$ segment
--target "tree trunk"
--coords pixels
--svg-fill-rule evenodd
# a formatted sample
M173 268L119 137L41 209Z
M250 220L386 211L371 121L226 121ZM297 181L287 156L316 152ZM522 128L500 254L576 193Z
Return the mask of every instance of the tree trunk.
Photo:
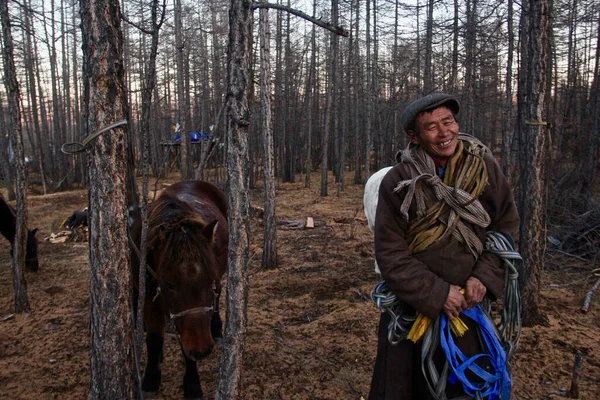
M433 49L433 22L434 0L428 0L427 11L426 33L425 54L424 77L424 86L423 86L425 94L432 92L434 89L434 83L432 67Z
M45 148L41 138L38 104L37 103L38 99L35 80L34 65L34 59L38 56L33 52L32 38L34 35L33 27L31 20L29 1L24 9L24 22L26 31L30 33L26 37L26 41L25 66L30 96L29 100L31 105L31 110L33 122L34 142L31 143L34 148L34 153L37 160L42 185L43 195L47 194L45 174L44 152Z
M311 59L309 69L309 74L305 91L306 95L307 112L306 145L306 164L305 187L310 189L311 185L310 180L312 169L312 144L314 104L313 93L315 89L316 61L316 28L313 24L311 34ZM313 16L316 15L316 0L313 3Z
M220 367L220 379L217 387L216 400L242 398L241 374L247 323L247 298L248 294L247 275L250 229L248 212L249 206L246 171L247 157L247 142L249 114L247 95L248 85L252 83L249 74L249 51L248 44L252 21L252 2L248 0L232 0L229 15L228 75L227 122L227 164L229 180L229 187L227 191L228 201L229 249L227 292L227 315Z
M365 111L366 115L365 124L365 138L366 144L364 157L365 163L365 175L363 179L363 183L366 183L370 176L371 165L372 137L372 90L372 75L371 52L371 40L370 29L371 25L370 20L370 4L371 0L367 0L366 5L366 69L365 67L366 77L365 81L367 82Z
M15 68L13 44L8 4L8 0L0 0L0 15L2 27L4 75L5 86L8 98L9 112L13 128L11 129L15 153L15 159L14 163L16 179L16 192L17 208L16 231L13 247L12 268L14 297L15 301L15 312L20 313L30 311L25 278L23 272L25 267L27 236L28 236L27 227L26 189L24 165L24 156L20 102L20 91Z
M364 179L362 179L362 166L361 168L363 158L361 148L364 148L362 131L360 128L360 100L361 96L360 95L362 88L360 76L361 67L360 64L360 45L359 41L360 27L360 0L354 0L355 12L356 10L354 37L350 40L354 40L353 59L353 76L352 78L354 91L352 100L353 104L354 136L354 144L355 148L354 157L354 183L359 184L364 183Z
M543 203L545 197L543 168L544 152L544 143L547 132L544 107L546 68L547 33L548 29L547 0L528 0L523 3L521 26L521 49L522 53L518 93L517 128L519 133L520 179L518 201L521 220L520 229L520 247L526 269L521 271L520 284L522 289L523 325L528 326L547 323L547 318L540 308L540 288L545 239L545 227Z
M512 117L513 115L512 110L513 106L512 91L512 70L514 46L513 21L513 0L508 0L507 21L508 46L507 59L505 88L505 110L502 133L502 141L501 164L503 172L511 184L513 180L512 174L513 164L511 158L511 142L514 136L512 130L513 130Z
M88 160L89 190L90 300L91 304L90 341L90 399L128 399L134 396L134 347L132 331L132 312L129 258L127 199L126 177L127 145L125 128L119 127L99 136L91 143ZM117 1L96 1L81 0L81 12L85 70L84 83L89 89L88 122L89 130L94 131L127 117L127 102L122 55L123 49L119 5Z
M153 0L150 6L151 20L152 26L150 52L147 62L142 90L142 117L140 123L140 129L142 144L142 168L143 182L142 195L143 197L140 211L142 222L140 253L140 266L146 265L146 255L148 223L147 220L148 188L148 173L150 146L150 125L152 106L152 94L155 86L156 76L156 59L158 51L159 33L164 19L165 9L159 7L159 0ZM143 307L146 295L145 276L146 272L146 268L140 268L138 277L137 278L139 283L138 290L137 312L136 319L136 355L142 355L144 330L143 325ZM159 9L162 11L159 20ZM135 361L139 364L139 359Z
M473 134L475 130L474 113L475 80L476 56L477 49L476 30L478 17L477 10L478 0L467 0L467 16L465 44L465 83L463 91L463 99L464 103L462 108L461 117L461 125L466 133Z
M189 128L188 124L187 126L189 110L184 109L186 105L184 83L184 57L183 52L184 46L183 41L181 0L175 0L175 25L176 47L177 77L177 117L177 121L180 125L180 171L182 180L190 179L191 175L189 169L190 145Z
M452 35L453 39L452 50L451 73L451 93L454 94L456 93L458 86L458 61L459 29L459 5L458 0L454 0L453 7L454 12L453 16ZM507 1L512 2L512 0Z
M275 198L276 193L275 189L274 170L274 155L272 121L271 106L271 79L270 56L270 29L268 13L268 9L260 8L260 38L261 50L260 54L261 64L260 74L262 119L263 129L263 154L264 198L264 241L262 261L262 268L269 269L277 268L277 232Z
M598 135L600 131L600 16L599 14L597 25L597 41L596 45L594 73L589 100L587 106L587 120L589 128L587 131L587 149L582 161L582 178L581 197L584 203L583 208L587 210L592 197L593 185L596 176L598 161Z

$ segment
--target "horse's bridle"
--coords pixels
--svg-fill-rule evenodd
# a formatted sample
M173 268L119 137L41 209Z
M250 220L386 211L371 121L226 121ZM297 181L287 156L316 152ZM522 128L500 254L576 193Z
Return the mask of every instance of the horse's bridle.
M204 306L196 307L185 310L174 314L170 312L167 314L172 321L183 316L201 313L207 313L209 312L214 313L217 305L218 298L216 288L216 282L217 281L213 280L211 287L213 291L213 303L210 307ZM150 266L147 262L146 265L146 269L157 283L157 288L156 293L151 302L155 302L162 292L160 282L156 273ZM140 252L130 235L129 238L130 243L133 247L137 254L139 259L141 260L141 256Z
M216 303L218 298L216 288L216 281L213 280L211 287L213 291L213 303L210 307L204 306L196 307L185 310L174 314L170 312L167 314L172 321L183 316L201 313L213 313L216 308ZM157 288L155 296L153 297L152 302L155 302L156 300L162 293L161 287L156 275L149 265L147 265L147 268L154 278L157 283ZM163 293L163 297L165 296Z
M191 308L174 314L169 312L169 317L171 320L188 315L208 312L213 313L216 307L217 296L216 289L216 282L214 281L212 282L213 298L213 304L209 307L203 306ZM157 294L155 298L158 296L160 287L159 285L157 288Z

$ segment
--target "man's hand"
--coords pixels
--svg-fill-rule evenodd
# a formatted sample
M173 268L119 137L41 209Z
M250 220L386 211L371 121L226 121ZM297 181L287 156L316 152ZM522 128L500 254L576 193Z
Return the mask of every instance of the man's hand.
M480 280L474 277L469 277L465 284L465 295L464 297L467 303L467 308L470 309L474 307L482 301L487 291L486 287L482 284Z
M451 285L449 293L445 303L444 304L443 309L447 316L449 320L451 320L459 316L463 309L467 308L467 302L464 296L460 292L460 287L455 285Z

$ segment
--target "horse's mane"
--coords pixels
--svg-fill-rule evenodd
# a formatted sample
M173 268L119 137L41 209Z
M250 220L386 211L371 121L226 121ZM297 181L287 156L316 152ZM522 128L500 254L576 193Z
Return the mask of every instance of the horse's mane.
M209 260L208 242L202 231L208 222L188 204L167 192L163 192L152 204L149 216L148 244L151 251L163 245L162 258L158 264L163 265L168 260L198 260L200 264L205 266L207 272L211 279L217 280L217 270L215 260ZM158 275L162 275L164 271L156 271Z
M1 194L0 196L0 232L4 236L12 243L14 240L16 232L16 216L14 210L5 200Z

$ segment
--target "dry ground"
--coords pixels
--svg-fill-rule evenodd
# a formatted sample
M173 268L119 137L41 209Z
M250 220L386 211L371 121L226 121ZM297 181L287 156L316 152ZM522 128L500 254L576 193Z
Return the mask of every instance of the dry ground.
M372 269L372 239L362 211L362 186L349 184L341 193L332 181L328 198L319 197L319 183L315 175L312 189L305 189L302 183L278 185L277 210L280 221L278 246L281 267L273 271L260 268L262 225L258 218L254 219L249 277L248 330L244 358L244 399L358 399L367 395L376 348L376 329L379 312L367 299L370 289L378 280ZM89 272L86 243L53 244L40 240L40 272L26 274L32 313L12 316L13 301L8 242L3 237L0 241L0 399L83 399L87 397L89 383L88 338L89 310ZM590 265L573 265L569 259L553 259L562 268L546 271L542 294L542 305L551 325L524 329L514 364L514 382L513 399L535 399L560 398L559 392L571 386L574 351L579 350L586 355L580 383L581 399L600 400L600 343L597 332L600 327L600 292L596 296L589 314L579 312L583 298L595 279L590 272ZM80 190L43 196L29 196L30 226L40 227L38 237L43 238L58 230L60 222L74 210L88 205L86 191ZM182 362L175 336L167 337L160 399L181 399ZM212 399L218 374L219 348L209 358L199 363L206 399ZM311 230L293 228L284 221L300 221L313 216L318 226ZM252 193L252 204L261 206L263 196L257 191Z

